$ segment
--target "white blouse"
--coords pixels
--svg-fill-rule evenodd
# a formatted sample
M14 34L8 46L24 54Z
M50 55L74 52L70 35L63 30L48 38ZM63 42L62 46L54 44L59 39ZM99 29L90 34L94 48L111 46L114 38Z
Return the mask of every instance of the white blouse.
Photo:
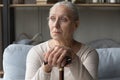
M75 58L69 66L64 68L64 80L98 80L98 64L99 60L98 55L95 49L93 49L89 47L84 44L82 44L82 46L78 52L77 55L78 57ZM53 68L51 72L52 73L48 73L44 72L43 67L44 66L43 63L43 58L44 56L42 55L50 49L48 45L48 41L45 42L40 44L33 47L29 52L27 57L26 66L26 73L25 80L59 80L59 69L56 67Z

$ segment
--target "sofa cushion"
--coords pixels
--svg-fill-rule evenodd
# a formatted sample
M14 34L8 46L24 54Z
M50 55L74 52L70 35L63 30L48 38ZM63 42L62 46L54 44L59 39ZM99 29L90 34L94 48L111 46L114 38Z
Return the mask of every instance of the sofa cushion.
M98 79L101 80L120 80L120 76L119 78L115 78L103 79Z
M107 78L120 78L120 48L105 48L101 49L95 49L98 51L99 59L99 67L98 71L99 79L106 79L110 80Z
M10 45L4 50L3 61L4 77L4 80L24 80L25 76L26 64L26 57L29 50L32 46L28 45L18 44L12 44Z

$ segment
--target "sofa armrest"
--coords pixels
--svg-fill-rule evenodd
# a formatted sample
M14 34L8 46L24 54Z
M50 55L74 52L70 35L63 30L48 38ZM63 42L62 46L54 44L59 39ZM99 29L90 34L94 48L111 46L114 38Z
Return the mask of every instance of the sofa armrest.
M26 66L26 59L28 52L32 46L30 45L16 44L12 44L10 45L4 50L3 61L3 66L4 74L3 79L6 80L14 80L12 79L17 80L24 80L25 76Z
M98 53L99 57L99 65L98 74L100 79L118 78L120 77L120 48L103 48L99 49L96 49Z

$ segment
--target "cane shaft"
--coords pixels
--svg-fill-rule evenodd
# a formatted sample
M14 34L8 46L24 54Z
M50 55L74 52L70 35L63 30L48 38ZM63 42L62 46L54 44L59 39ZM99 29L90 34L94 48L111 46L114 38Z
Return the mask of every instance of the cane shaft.
M59 80L64 80L64 67L60 67L62 68L59 68Z

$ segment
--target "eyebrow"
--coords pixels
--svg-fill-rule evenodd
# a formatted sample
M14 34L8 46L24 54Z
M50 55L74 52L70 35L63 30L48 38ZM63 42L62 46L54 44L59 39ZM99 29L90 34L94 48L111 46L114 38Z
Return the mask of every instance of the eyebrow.
M59 17L61 17L62 16L70 18L71 18L73 17L67 14L64 14ZM51 16L55 16L55 14L49 14L49 18Z

